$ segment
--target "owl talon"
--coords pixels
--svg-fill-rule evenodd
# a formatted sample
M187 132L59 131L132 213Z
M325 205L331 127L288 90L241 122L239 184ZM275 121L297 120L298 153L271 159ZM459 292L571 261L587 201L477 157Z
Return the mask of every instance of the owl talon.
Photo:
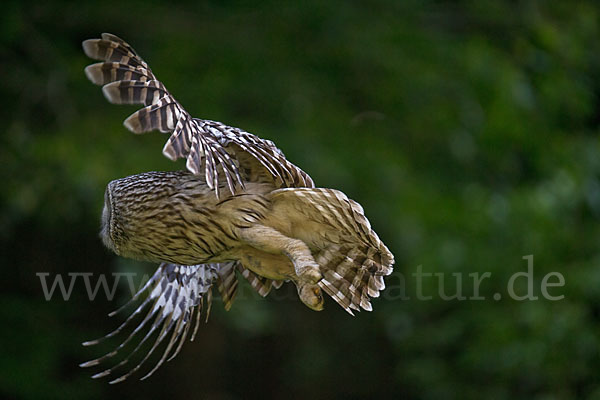
M322 295L322 292L318 285L314 284L304 284L298 283L297 288L299 297L304 304L308 307L315 311L319 311L323 310L324 306L324 299Z

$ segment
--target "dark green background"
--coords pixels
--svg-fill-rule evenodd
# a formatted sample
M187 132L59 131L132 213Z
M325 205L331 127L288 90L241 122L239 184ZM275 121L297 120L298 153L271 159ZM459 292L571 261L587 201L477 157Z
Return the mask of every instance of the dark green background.
M2 132L0 139L0 223L2 291L0 295L0 397L12 399L113 398L273 398L542 399L600 398L600 141L600 9L595 1L307 1L291 2L214 1L173 4L155 1L3 2L0 17L0 73ZM46 302L36 272L65 275L70 272L152 272L154 266L119 259L104 249L98 235L104 188L109 180L144 171L183 168L183 162L173 163L159 154L166 137L156 132L138 137L126 131L121 122L137 108L110 105L82 73L88 63L79 43L107 31L123 37L148 61L155 73L193 116L222 121L275 141L288 158L313 176L318 186L340 189L362 204L374 228L396 257L395 273L373 312L350 317L329 298L321 314L302 306L289 288L259 300L246 287L228 314L216 300L210 321L201 327L197 340L145 382L132 379L116 387L88 378L92 372L76 366L109 350L118 342L86 349L80 343L113 330L122 318L105 316L130 296L123 286L114 301L88 299L83 281L76 282L69 302L56 295ZM486 300L445 301L439 296L437 279L425 279L423 291L434 299L417 301L413 274L421 264L423 271L444 273L447 294L456 290L452 273L461 273L463 294L473 295L471 273L492 273L479 290ZM534 255L533 284L538 301L517 301L507 296L507 282L514 273L527 270L523 256ZM565 295L559 302L543 299L539 288L546 273L562 272L566 285L549 289L552 295ZM408 300L401 301L400 273L405 277ZM518 279L517 293L526 293L525 279Z

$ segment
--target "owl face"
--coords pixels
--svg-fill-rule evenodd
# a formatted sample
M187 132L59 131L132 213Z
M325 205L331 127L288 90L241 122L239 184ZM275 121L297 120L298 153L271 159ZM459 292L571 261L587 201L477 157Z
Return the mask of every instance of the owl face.
M143 225L143 221L144 215L137 212L139 207L135 200L140 199L143 194L143 187L147 181L142 181L137 183L129 177L126 178L118 179L110 182L105 190L103 210L102 212L100 236L106 246L118 255L138 259L144 259L143 254L140 253L131 239L133 237L140 234L139 230Z
M110 183L105 191L104 199L104 203L102 212L100 236L105 246L113 251L118 254L115 244L113 239L111 226L112 222L112 210L110 190Z
M155 261L148 254L153 249L160 246L157 238L149 233L161 228L165 209L164 204L164 192L156 191L155 184L160 176L155 177L147 173L114 180L108 184L105 192L101 223L101 229L100 236L106 246L118 255L141 260Z

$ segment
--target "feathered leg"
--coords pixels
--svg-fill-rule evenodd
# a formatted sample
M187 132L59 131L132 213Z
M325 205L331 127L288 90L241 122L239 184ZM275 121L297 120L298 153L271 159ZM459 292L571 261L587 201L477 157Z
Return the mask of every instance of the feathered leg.
M287 237L274 229L263 225L256 224L250 227L240 229L240 239L244 241L249 245L257 249L268 253L277 254L285 254L292 262L299 281L315 284L322 278L319 265L315 261L309 249L305 243L300 240Z

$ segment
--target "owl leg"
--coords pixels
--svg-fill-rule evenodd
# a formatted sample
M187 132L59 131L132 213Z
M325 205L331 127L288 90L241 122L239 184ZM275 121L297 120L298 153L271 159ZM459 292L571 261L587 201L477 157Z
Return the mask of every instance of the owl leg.
M315 261L309 249L303 241L287 237L275 229L262 225L255 225L248 228L244 228L240 230L240 238L252 247L270 253L286 255L292 262L294 266L296 274L301 281L316 284L322 277L319 266Z

